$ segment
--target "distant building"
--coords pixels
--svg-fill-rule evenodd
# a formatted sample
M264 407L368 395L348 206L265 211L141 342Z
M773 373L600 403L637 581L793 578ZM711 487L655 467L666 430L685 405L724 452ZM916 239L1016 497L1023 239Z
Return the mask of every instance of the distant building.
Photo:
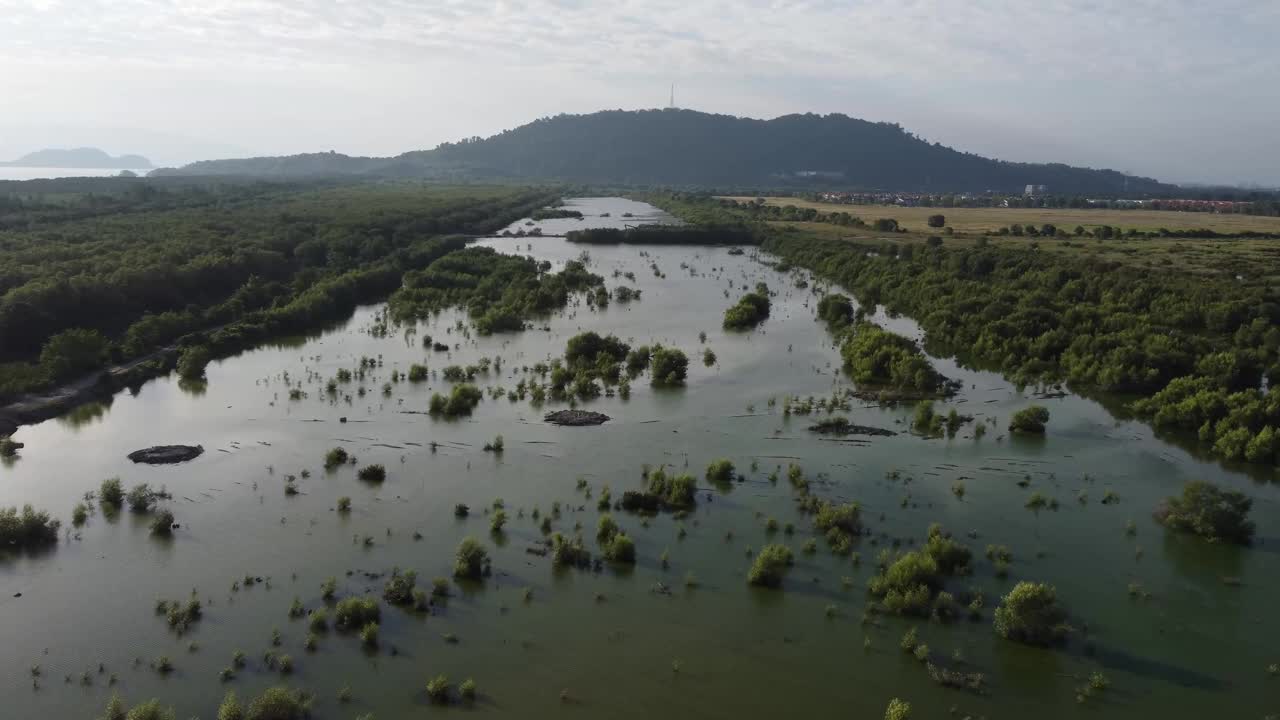
M844 177L844 171L822 170L799 170L794 172L795 177L806 178L831 179L840 179Z
M1029 196L1044 195L1049 191L1046 185L1041 185L1029 184L1025 186L1024 193L1025 196Z

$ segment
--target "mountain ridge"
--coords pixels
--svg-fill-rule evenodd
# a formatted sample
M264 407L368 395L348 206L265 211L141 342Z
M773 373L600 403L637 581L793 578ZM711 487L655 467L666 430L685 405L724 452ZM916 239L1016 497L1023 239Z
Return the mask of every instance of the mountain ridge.
M485 138L476 137L385 158L347 156L335 152L211 161L154 171L155 175L354 176L486 180L549 180L593 184L736 187L816 186L907 191L1020 191L1027 185L1045 185L1049 192L1157 194L1177 189L1176 185L1118 172L1053 163L1016 163L992 159L923 140L896 124L861 120L841 114L793 114L765 120L674 109L633 111L615 110L545 117Z
M46 148L28 153L13 161L0 162L0 166L11 167L82 168L89 169L150 169L154 167L148 159L140 155L128 154L114 157L98 148L88 147L66 149Z

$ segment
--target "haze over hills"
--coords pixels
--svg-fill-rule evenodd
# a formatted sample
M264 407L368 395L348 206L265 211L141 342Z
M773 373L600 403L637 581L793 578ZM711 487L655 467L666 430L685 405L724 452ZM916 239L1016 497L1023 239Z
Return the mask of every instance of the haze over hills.
M456 179L531 179L606 184L728 187L831 186L870 189L939 191L1017 191L1028 185L1046 185L1051 192L1155 194L1176 190L1175 186L1118 172L1056 164L1016 163L994 160L925 141L895 124L870 122L841 115L786 115L768 121L669 108L665 110L611 111L544 118L487 138L474 138L387 158L353 157L331 152L284 156L198 162L181 168L155 171L156 175L242 175L288 177L346 175Z
M29 153L13 161L7 162L0 162L0 166L23 167L105 169L149 169L154 167L148 159L140 155L131 154L114 157L97 148L84 147L71 149L44 149Z

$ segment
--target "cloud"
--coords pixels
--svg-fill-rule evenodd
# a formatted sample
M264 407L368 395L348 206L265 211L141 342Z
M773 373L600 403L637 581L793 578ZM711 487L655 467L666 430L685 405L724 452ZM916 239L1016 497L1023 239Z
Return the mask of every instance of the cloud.
M1097 136L1141 139L1133 118L1158 112L1156 140L1173 141L1180 128L1190 137L1212 137L1212 120L1168 128L1168 116L1196 106L1243 107L1277 120L1280 100L1259 91L1280 76L1280 57L1271 39L1280 29L1280 4L1266 0L1129 0L1121 4L1096 0L971 0L963 4L933 0L682 1L420 0L0 0L0 92L20 87L15 75L46 77L45 101L26 84L24 111L36 116L97 82L166 93L174 101L202 91L226 93L230 103L259 102L269 114L307 111L315 128L291 137L309 141L353 134L367 115L330 101L331 94L346 92L357 102L436 114L451 106L458 116L423 118L417 127L433 141L512 125L560 109L655 105L672 79L713 110L773 115L806 110L836 111L901 122L933 138L984 152L1009 134L1025 140L999 154L1025 159L1043 149L1080 148L1084 158L1057 158L1177 173L1206 168L1200 157L1186 167L1130 145L1095 141ZM204 133L248 133L225 140L254 146L277 141L283 134L204 117L192 119ZM1242 137L1210 173L1227 179L1246 143L1276 143L1265 137ZM384 139L419 147L405 122L389 118ZM1217 121L1252 132L1257 122ZM505 107L485 94L519 99ZM386 150L359 140L347 147ZM121 115L108 101L102 112ZM981 132L984 125L1012 132Z

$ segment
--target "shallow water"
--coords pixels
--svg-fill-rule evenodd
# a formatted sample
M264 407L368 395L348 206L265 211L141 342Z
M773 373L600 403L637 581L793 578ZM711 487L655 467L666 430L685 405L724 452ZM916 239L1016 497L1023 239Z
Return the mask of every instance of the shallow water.
M1268 602L1280 587L1276 488L1199 460L1079 396L1038 401L1053 414L1044 440L1010 439L1001 427L976 440L969 425L953 440L906 435L836 443L805 431L814 418L782 415L782 399L843 390L836 348L814 314L817 296L756 259L717 247L590 247L590 266L612 288L628 282L612 272L634 272L642 300L597 311L580 301L523 333L478 338L460 333L454 311L379 338L371 333L382 307L367 307L333 330L213 363L203 392L164 378L103 404L21 430L22 458L0 467L0 505L31 503L67 519L75 502L107 476L167 486L180 527L170 542L149 537L145 517L96 515L49 552L0 556L0 679L8 717L96 717L109 696L108 673L127 701L158 697L186 716L210 717L228 686L244 697L281 682L316 692L315 717L395 717L423 711L428 677L476 678L480 712L528 717L752 717L846 711L852 717L880 717L890 697L909 699L920 717L1028 717L1198 717L1213 713L1256 718L1280 709L1277 680L1267 676L1280 626ZM514 389L523 367L561 355L567 338L588 328L682 348L691 356L687 388L655 391L638 378L629 400L603 397L582 405L615 418L602 427L558 428L540 421L547 407L487 397L468 420L435 420L421 413L444 380L395 384L389 400L379 393L392 371L423 361L433 369L501 357L503 370L478 377L478 386ZM773 486L766 476L791 462L802 465L820 497L859 501L875 537L922 539L930 522L940 522L975 551L974 575L951 581L952 589L981 587L988 601L984 620L941 625L881 616L862 624L866 582L886 541L862 540L860 566L827 550L799 553L810 532L785 479ZM598 490L639 488L643 464L666 464L698 474L716 457L729 457L748 478L726 491L702 489L697 511L683 522L613 513L638 546L634 571L558 571L525 550L543 538L529 512L565 506L554 527L568 534L579 521L593 551ZM338 576L339 596L382 588L362 573L415 568L423 585L450 572L455 546L467 534L482 539L494 555L494 575L482 585L464 586L430 616L384 607L379 653L364 652L355 637L331 631L308 654L305 622L286 616L294 596L317 608L323 579ZM1149 517L1157 501L1198 476L1250 491L1261 542L1249 550L1217 546L1165 534ZM994 636L989 610L1019 578L1050 581L1086 637L1055 651L1025 648ZM1033 401L1001 378L936 359L942 373L963 381L960 411L1003 419ZM940 688L897 643L913 624L938 658L962 652L966 670L986 673L987 695ZM771 318L754 333L728 333L719 328L723 310L759 280L778 291ZM782 592L747 587L748 549L785 541L798 552ZM592 199L570 203L592 218L539 223L545 232L639 221L619 217L628 210L660 221L657 211L628 201ZM180 638L153 612L156 598L186 598L194 589L206 603L205 617ZM134 466L126 453L160 443L200 443L207 452L193 463L166 467ZM364 355L384 362L362 382L369 394L330 401L324 382ZM560 264L585 250L556 237L483 241ZM338 445L389 470L382 486L362 484L351 467L323 471L324 451ZM912 410L866 407L854 400L851 421L905 431ZM285 679L261 667L275 627L297 668ZM987 543L1008 545L1016 555L1008 579L998 579L982 553ZM1078 708L1074 690L1095 669L1106 673L1112 689ZM494 541L481 511L501 497L511 518L503 542ZM217 676L238 648L249 655L249 667L225 685ZM1023 506L1035 490L1058 499L1061 509L1034 514ZM795 537L765 534L766 517L796 523ZM424 334L461 347L447 354L423 351ZM284 476L305 470L298 496L285 497ZM167 654L177 670L165 678L147 666ZM919 336L909 319L879 317L894 330ZM271 582L232 592L232 583L250 573ZM499 433L507 446L500 456L480 449ZM290 402L284 372L309 394ZM703 367L699 331L719 362ZM1135 580L1153 597L1134 601L1126 589ZM354 501L349 517L332 511L344 494ZM459 501L474 508L470 520L453 517ZM335 696L349 685L355 702L341 707ZM590 501L574 487L581 476L596 494ZM967 489L962 502L950 490L961 477ZM1109 488L1121 502L1099 504ZM41 665L38 691L28 671Z

